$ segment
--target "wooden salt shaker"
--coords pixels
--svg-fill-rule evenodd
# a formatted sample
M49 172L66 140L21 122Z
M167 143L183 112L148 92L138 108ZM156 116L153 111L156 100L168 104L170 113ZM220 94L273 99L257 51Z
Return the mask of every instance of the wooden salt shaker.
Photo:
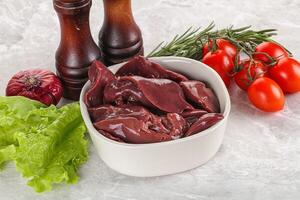
M64 97L74 100L78 100L82 88L88 79L88 72L90 64L96 59L101 59L101 52L91 35L89 23L89 13L92 2L91 0L53 0L53 4L59 18L61 30L61 39L60 44L56 52L56 64L57 74L60 78L63 84L64 90Z
M102 51L104 63L107 65L111 65L126 61L132 57L136 55L143 55L143 42L141 32L139 28L135 22L132 14L131 5L131 0L103 0L104 4L104 21L101 29L99 35L99 46Z

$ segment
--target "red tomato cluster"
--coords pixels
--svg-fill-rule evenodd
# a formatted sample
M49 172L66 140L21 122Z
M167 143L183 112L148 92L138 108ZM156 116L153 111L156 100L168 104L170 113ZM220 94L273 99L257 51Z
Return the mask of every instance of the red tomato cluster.
M232 44L228 41L224 39L217 39L215 42L216 47L215 51L212 51L213 47L212 41L208 42L203 48L203 58L202 62L214 69L220 76L228 88L232 77L236 84L243 90L247 91L248 97L251 103L256 107L267 112L275 112L283 109L285 101L285 94L294 93L300 91L300 62L289 56L289 53L281 46L274 42L264 42L256 46L256 47L251 59L240 60L237 47ZM234 67L235 63L235 59L239 61L238 67Z

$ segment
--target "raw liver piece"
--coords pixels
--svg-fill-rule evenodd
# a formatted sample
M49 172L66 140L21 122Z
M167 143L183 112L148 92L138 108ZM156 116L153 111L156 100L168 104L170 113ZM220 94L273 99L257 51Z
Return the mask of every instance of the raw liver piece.
M104 106L96 109L93 109L97 111L90 114L94 117L93 118L100 119L94 123L95 128L101 133L105 136L111 139L118 141L120 140L125 142L132 143L146 143L166 141L170 140L177 139L183 136L187 129L187 123L185 119L178 114L174 113L169 113L165 116L161 117L154 115L142 107L134 106L130 109L127 107L122 107ZM96 115L101 115L97 118ZM97 112L100 110L102 112Z
M209 113L200 117L197 121L192 124L187 132L186 131L185 137L195 134L204 130L212 126L224 118L222 114L216 113Z
M125 76L119 78L106 86L104 92L104 103L114 103L120 105L131 103L138 103L149 108L158 109L165 112L170 113L181 113L186 110L192 110L194 109L190 104L185 101L183 92L179 85L175 82L167 79L163 79L145 78L137 76Z
M184 118L193 117L199 118L199 117L203 116L203 115L208 113L207 111L199 109L196 109L192 110L186 111L181 114Z
M147 143L159 142L172 140L180 138L183 136L187 126L185 121L182 117L176 120L172 119L172 116L167 116L165 120L170 125L166 128L162 122L162 118L156 116L151 118L147 121L139 120L134 117L119 116L114 118L107 119L94 123L94 125L101 133L105 133L105 136L107 136L111 139L117 138L122 141L130 143L142 144Z
M116 117L118 118L114 118L101 121L94 124L94 125L98 130L107 132L113 136L119 138L124 141L128 143L134 143L136 144L149 143L167 141L172 140L171 136L167 134L163 133L156 132L147 128L145 123L133 117Z
M168 113L164 118L163 116L162 122L167 129L170 130L169 134L172 138L173 139L178 139L183 136L183 132L184 133L187 131L188 127L187 121L180 115L176 113Z
M213 113L219 113L220 111L220 107L219 102L213 91L209 88L207 88L205 84L203 82L191 80L189 81L184 81L179 84L182 88L187 99L188 100L193 103L202 108L208 112Z
M114 136L108 132L101 130L97 131L99 132L104 136L110 139L118 142L125 143L122 139L119 138Z
M193 124L196 121L202 116L208 113L207 111L199 109L194 109L196 110L186 111L184 112L180 115L184 118L185 118L189 125L189 126Z
M133 75L140 76L147 78L151 78L168 79L172 80L176 82L187 81L188 79L184 76L178 73L168 70L164 68L158 64L150 61L148 59L141 56L136 56L130 61L119 69L116 73L117 76L129 76Z
M104 105L97 107L88 109L90 116L93 122L99 121L112 118L119 116L129 116L134 117L140 120L144 120L144 121L149 119L149 111L143 107L142 106L126 105L118 107L110 105Z
M146 98L143 93L139 90L134 82L125 78L125 76L114 81L109 84L107 84L104 90L104 98L103 96L104 103L109 104L114 104L119 106L122 105L127 105L136 104L145 106L150 107L152 107L152 105Z
M96 60L92 64L89 70L89 79L91 83L90 87L86 93L84 99L85 104L89 107L95 107L101 105L103 102L103 91L107 83L109 83L114 80L116 79L113 73L104 66L100 61Z

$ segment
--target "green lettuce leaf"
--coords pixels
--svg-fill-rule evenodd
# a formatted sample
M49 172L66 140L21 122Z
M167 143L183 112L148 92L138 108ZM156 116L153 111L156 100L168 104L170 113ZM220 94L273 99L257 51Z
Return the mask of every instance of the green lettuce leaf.
M13 160L15 156L16 149L14 145L9 145L5 147L2 147L0 150L0 170L2 170L4 163L7 161Z
M87 149L87 141L84 137L86 130L80 112L79 103L70 104L58 109L55 106L45 107L41 104L32 104L32 102L26 102L25 111L20 111L21 106L15 105L20 103L11 102L5 107L1 107L2 100L0 97L0 112L5 112L6 117L10 117L17 122L17 126L10 125L7 121L3 127L3 137L0 137L0 144L3 143L2 150L0 147L0 163L9 160L14 160L18 170L24 177L29 179L28 184L38 192L48 191L52 189L53 184L65 182L68 183L76 183L78 179L77 172L79 166L86 162L88 154ZM9 135L14 135L11 139Z
M15 135L18 131L27 129L30 125L24 123L24 119L30 111L40 108L42 108L46 106L36 101L31 100L24 97L0 97L0 167L6 161L12 160L14 157L15 149L15 145L17 145L17 141Z

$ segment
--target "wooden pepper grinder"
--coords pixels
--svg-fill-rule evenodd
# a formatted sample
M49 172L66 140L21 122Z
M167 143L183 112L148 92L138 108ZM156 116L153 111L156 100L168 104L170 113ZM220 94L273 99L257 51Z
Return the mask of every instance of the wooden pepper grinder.
M60 44L56 52L56 64L57 74L62 81L64 88L64 97L73 100L78 100L82 88L88 79L88 72L90 64L96 59L101 59L101 52L91 35L89 23L89 13L92 2L91 0L53 0L54 7L57 13L60 22L61 32L61 39Z
M135 22L132 14L131 5L131 0L103 0L104 4L104 22L99 34L99 46L102 51L104 63L107 65L111 65L126 61L130 58L136 55L143 55L143 42L141 32L139 28Z

